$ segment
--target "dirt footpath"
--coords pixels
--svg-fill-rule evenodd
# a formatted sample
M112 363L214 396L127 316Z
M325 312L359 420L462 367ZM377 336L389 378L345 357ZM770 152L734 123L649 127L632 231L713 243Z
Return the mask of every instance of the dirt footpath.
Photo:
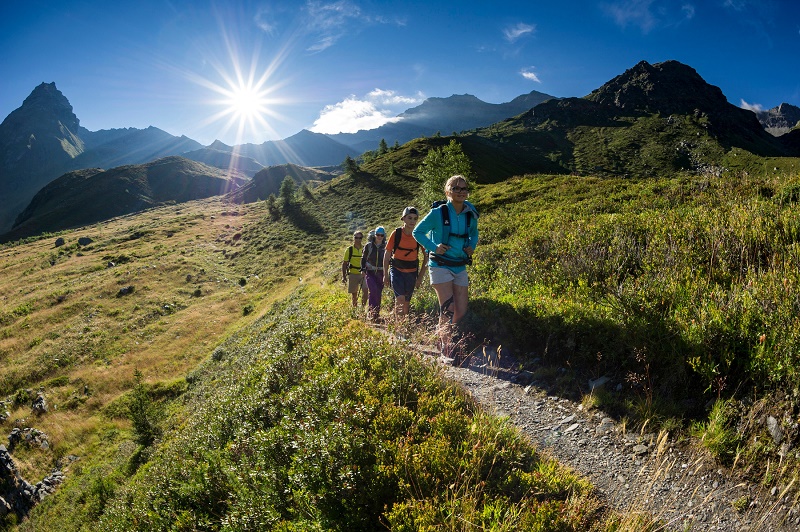
M584 410L581 405L567 399L548 394L545 385L531 380L531 374L514 371L511 361L500 363L495 352L488 348L485 354L478 352L461 367L445 366L446 375L463 385L486 410L506 417L526 434L537 447L590 480L610 507L626 512L647 512L663 524L663 530L707 530L733 532L756 531L800 531L800 511L797 486L761 486L746 482L704 456L699 456L691 447L672 440L666 435L625 433L619 423L602 412Z

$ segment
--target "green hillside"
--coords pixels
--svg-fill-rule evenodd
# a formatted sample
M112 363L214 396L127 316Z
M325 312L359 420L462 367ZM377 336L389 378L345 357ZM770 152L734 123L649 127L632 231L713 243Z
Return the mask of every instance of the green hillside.
M49 436L48 448L20 444L12 453L22 478L41 479L55 466L66 471L66 483L32 510L19 530L379 530L460 529L464 521L495 530L616 530L618 525L586 483L540 455L509 424L485 414L437 372L413 344L389 340L354 317L337 280L341 255L352 231L399 224L399 213L418 193L417 169L430 148L444 146L451 138L420 139L377 157L355 171L278 201L236 205L216 199L188 202L60 234L66 244L55 247L55 235L1 248L0 397L9 413L0 426L6 432L29 423ZM534 381L626 420L630 428L677 431L714 454L723 466L735 463L753 476L790 479L797 476L796 425L800 324L797 320L800 164L796 158L766 158L738 149L719 149L713 166L688 172L671 169L646 177L519 173L528 163L506 152L496 160L508 177L491 172L493 145L480 135L459 137L477 172L472 200L479 208L481 239L471 272L471 311L466 320L475 342L486 339L500 345ZM418 342L436 305L427 285L413 303L421 324L403 333ZM780 421L788 448L773 441L762 420L767 413ZM29 401L40 389L49 400L49 412L32 417ZM589 393L586 382L602 375L618 385ZM584 160L605 160L586 142ZM3 526L14 530L16 518L8 514ZM557 162L542 150L530 156ZM568 133L578 147L582 132ZM554 132L554 147L567 144Z
M43 232L52 232L86 225L144 210L164 203L180 203L223 194L245 183L246 179L235 172L228 172L177 156L172 156L159 159L145 164L121 166L104 171L100 169L87 169L67 173L49 183L38 192L18 217L12 230L0 236L0 242L6 242L37 235Z

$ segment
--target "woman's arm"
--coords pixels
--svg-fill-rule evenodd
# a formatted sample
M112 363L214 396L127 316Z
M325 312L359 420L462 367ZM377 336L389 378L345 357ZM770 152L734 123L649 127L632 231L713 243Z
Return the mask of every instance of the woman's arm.
M442 217L437 209L432 209L419 222L413 230L412 234L417 242L424 247L426 251L435 251L438 244L427 235L432 229L434 238L442 232L438 228L437 219Z

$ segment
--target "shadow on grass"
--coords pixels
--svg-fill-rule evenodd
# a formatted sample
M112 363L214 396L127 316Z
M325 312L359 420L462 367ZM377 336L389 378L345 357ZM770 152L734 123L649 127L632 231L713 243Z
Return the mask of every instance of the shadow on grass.
M540 315L525 307L516 308L508 304L484 298L470 300L470 310L462 322L462 328L474 337L472 369L489 368L496 377L522 385L535 384L550 394L578 400L590 391L589 380L606 377L614 399L607 410L611 415L641 417L640 413L631 410L631 405L647 404L651 416L695 418L703 413L703 391L688 366L686 354L694 350L669 331L667 324L652 316L637 316L624 327L615 322L584 317L568 321L561 315ZM495 352L502 345L500 356Z
M286 209L285 214L289 222L303 232L311 234L321 234L325 233L325 230L321 223L314 217L314 215L308 212L301 206L297 204L293 204Z
M391 180L382 179L370 173L360 171L353 174L353 180L355 184L373 189L383 194L390 195L400 195L400 196L408 194L407 190L398 186Z

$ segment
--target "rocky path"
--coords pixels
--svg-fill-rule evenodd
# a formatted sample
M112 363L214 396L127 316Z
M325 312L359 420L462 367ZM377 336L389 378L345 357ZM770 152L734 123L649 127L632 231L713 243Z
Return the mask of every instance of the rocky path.
M691 446L672 440L666 435L626 433L620 425L602 412L584 410L582 406L565 398L549 395L541 383L531 382L530 374L521 374L511 369L511 364L493 364L497 358L490 349L485 355L478 353L460 367L445 366L445 374L460 383L489 411L507 417L527 435L537 447L589 479L609 506L624 512L646 512L663 524L658 530L700 530L737 532L800 530L800 510L797 486L759 486L744 481L704 456L699 456Z

